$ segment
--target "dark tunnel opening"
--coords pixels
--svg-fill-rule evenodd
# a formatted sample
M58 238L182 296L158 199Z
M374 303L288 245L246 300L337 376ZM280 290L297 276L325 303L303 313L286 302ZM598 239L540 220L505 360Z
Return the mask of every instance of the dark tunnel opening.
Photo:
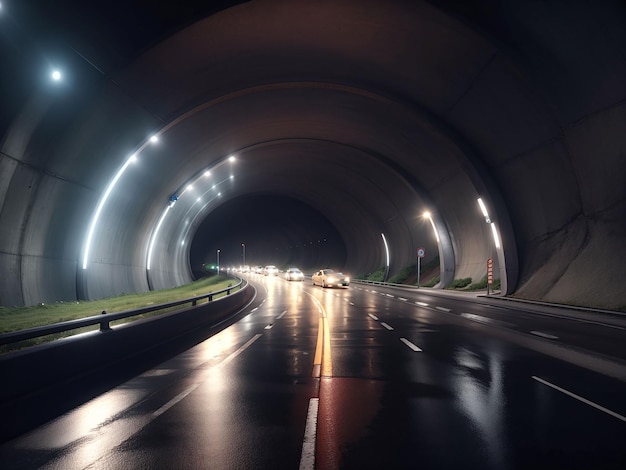
M209 273L217 263L217 250L220 250L220 268L238 267L244 264L251 266L272 264L283 270L293 265L307 272L324 267L343 269L347 256L346 242L338 231L324 215L307 204L290 197L276 194L252 194L239 197L220 205L203 220L193 238L190 250L190 265L195 278L206 275L207 271L204 266L209 266Z

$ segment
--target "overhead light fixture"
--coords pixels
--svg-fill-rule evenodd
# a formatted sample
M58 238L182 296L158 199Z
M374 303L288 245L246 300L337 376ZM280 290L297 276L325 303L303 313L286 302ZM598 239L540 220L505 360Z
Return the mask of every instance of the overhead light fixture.
M60 81L62 77L62 75L60 71L58 70L53 70L51 73L51 77L53 81Z

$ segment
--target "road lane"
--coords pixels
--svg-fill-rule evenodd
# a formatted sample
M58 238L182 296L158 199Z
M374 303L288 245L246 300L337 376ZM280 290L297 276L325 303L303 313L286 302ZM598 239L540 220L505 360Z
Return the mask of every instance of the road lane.
M259 291L259 299L236 322L189 350L166 361L23 436L0 446L0 467L5 468L348 468L626 468L626 423L617 417L626 415L625 382L540 352L531 341L551 345L554 340L509 328L520 323L511 310L505 318L475 304L416 293L355 288L328 289L261 276L249 276ZM532 316L523 320L531 331L543 331L544 319L533 325ZM578 323L582 335L586 324Z

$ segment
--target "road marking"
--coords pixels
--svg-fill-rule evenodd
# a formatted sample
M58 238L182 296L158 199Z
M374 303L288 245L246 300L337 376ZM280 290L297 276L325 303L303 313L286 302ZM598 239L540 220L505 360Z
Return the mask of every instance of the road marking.
M372 314L368 314L368 316L372 318L373 320L378 321L378 317Z
M386 329L391 331L395 329L386 323L385 322L381 322L381 325L386 328Z
M287 310L284 310L277 318L277 319L281 319L287 312Z
M545 333L538 331L531 331L530 333L544 338L551 339L558 339L558 337L547 333Z
M257 309L258 311L258 307L256 307L252 309L251 312L252 313L256 311Z
M563 393L597 409L616 418L626 422L626 417L604 407L571 392L549 382L536 376L532 376L533 379L539 382Z
M315 470L315 457L316 435L318 418L319 402L319 398L311 398L309 404L305 427L305 431L302 448L301 458L299 468L301 470Z
M421 352L422 350L414 344L405 338L403 338L403 337L399 339L411 349L415 352Z
M446 312L450 312L451 310L447 308L438 306L434 307L438 310Z
M350 302L348 303L352 306L356 305L352 302Z
M326 312L319 301L310 294L309 294L316 305L320 314L319 321L317 342L314 359L312 376L318 378L322 376L325 377L332 377L332 360L330 342L330 337L329 324Z
M159 416L183 399L195 390L203 382L199 382L194 384L165 404L153 413L153 417L155 418ZM256 334L256 335L239 348L224 359L217 367L221 367L227 364L240 354L262 336L262 334Z
M176 404L182 400L196 389L201 383L196 383L178 395L154 412L153 413L153 417L155 418L159 416Z
M407 302L405 301L409 301L408 300L407 298L399 297L398 298L399 300Z
M267 325L266 325L264 329L268 330L272 328L273 326L273 324L269 324Z
M493 319L492 318L464 312L459 315L470 320L478 322L485 324L492 324L507 327L515 327L515 325L511 323L499 320Z
M389 294L385 294L387 297L394 298L394 295Z
M417 302L416 300L415 304L419 305L418 306L426 307L430 304L422 302Z

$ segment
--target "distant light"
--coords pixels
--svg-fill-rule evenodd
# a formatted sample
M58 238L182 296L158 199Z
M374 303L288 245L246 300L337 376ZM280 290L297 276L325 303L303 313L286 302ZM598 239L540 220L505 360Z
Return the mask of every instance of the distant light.
M234 179L234 175L230 175L230 178L231 180Z
M232 162L230 163L235 162L235 160L236 160L234 156L230 156L229 159L229 161Z
M202 202L202 197L198 197L197 200L197 202Z
M211 189L215 190L216 186L214 184Z
M151 143L155 143L159 140L157 135L152 135L154 136L151 136L149 140L150 140Z
M186 188L185 190L188 191L186 190L190 190L190 191L194 189L193 186L194 185L189 184Z
M219 193L216 195L221 197L221 192L217 192Z
M52 80L56 81L60 81L62 77L61 72L57 70L54 70L51 74L51 76Z
M423 217L426 218L430 219L431 217L431 216L430 212L426 211L423 213Z
M204 176L207 177L211 176L211 173L208 169L206 172L205 170Z

